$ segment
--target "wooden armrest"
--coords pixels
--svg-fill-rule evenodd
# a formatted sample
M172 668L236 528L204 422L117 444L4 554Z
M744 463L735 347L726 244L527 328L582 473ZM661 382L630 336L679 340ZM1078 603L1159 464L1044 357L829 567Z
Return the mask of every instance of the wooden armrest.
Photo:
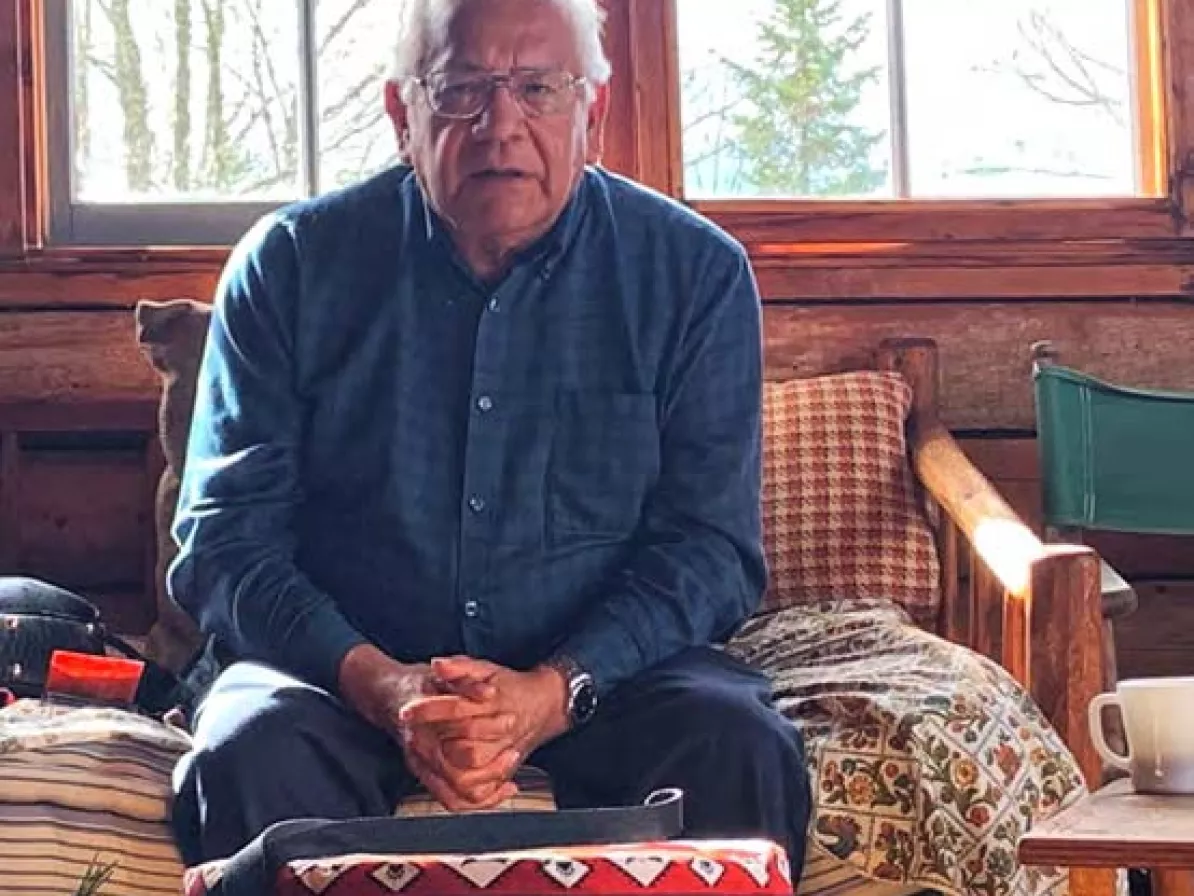
M911 457L915 472L928 493L957 527L1004 589L1023 597L1031 584L1033 564L1048 555L1047 547L1006 502L995 487L973 464L947 429L941 424L935 422L916 427L912 436Z
M1003 665L1027 688L1073 752L1089 782L1098 785L1102 767L1090 737L1086 713L1089 702L1102 688L1100 564L1097 555L1085 546L1045 544L1017 515L995 488L970 461L950 433L938 421L921 419L911 435L911 458L915 471L927 492L970 545L974 553L1001 587L995 593L971 586L971 600L1001 600ZM971 613L982 614L987 608L974 605Z

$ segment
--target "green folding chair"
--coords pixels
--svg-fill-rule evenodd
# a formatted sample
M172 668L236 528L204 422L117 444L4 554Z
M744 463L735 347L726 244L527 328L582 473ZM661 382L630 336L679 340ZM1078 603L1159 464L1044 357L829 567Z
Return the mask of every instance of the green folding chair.
M1103 530L1147 534L1194 535L1194 393L1128 388L1111 384L1060 364L1050 343L1033 345L1037 432L1043 492L1043 509L1046 540L1082 541L1083 532ZM1109 664L1109 685L1115 682L1114 648L1110 622L1134 611L1139 603L1134 590L1104 561L1102 578L1106 660Z

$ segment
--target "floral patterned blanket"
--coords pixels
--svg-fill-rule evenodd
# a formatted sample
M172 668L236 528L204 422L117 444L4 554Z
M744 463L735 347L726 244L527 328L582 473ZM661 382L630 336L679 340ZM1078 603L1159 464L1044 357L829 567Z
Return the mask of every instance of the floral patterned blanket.
M805 730L815 804L811 842L875 880L958 894L997 896L1062 896L1069 887L1065 871L1021 866L1014 855L1018 839L1029 827L1079 798L1086 789L1073 758L1034 702L1004 669L977 654L916 627L899 607L882 601L845 601L790 608L750 620L727 650L773 676L778 708Z

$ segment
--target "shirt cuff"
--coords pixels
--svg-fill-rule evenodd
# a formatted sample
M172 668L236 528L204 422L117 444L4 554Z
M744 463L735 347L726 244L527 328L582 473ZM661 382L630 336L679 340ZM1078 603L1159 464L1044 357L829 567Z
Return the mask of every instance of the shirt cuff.
M368 643L367 639L351 626L333 604L327 603L317 606L302 616L288 632L282 652L283 664L305 680L334 694L338 693L338 678L339 668L346 654L356 646Z
M565 641L555 653L569 658L592 677L598 694L604 696L620 684L636 675L651 664L645 656L642 646L617 623L610 623L603 626L586 628Z

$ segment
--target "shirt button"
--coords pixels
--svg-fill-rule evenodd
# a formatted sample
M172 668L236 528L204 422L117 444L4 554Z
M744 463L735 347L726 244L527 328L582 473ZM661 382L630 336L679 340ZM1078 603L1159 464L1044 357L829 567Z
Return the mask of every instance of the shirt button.
M488 303L488 307L489 311L495 313L499 311L501 306L499 300L496 298L491 298Z
M484 499L477 495L474 495L469 498L468 503L469 508L475 513L479 513L483 511L486 505Z
M477 403L477 408L483 413L487 413L493 409L494 403L491 397L487 395L483 395L478 398Z
M479 615L479 606L476 600L469 600L464 605L464 614L467 618L474 619Z

